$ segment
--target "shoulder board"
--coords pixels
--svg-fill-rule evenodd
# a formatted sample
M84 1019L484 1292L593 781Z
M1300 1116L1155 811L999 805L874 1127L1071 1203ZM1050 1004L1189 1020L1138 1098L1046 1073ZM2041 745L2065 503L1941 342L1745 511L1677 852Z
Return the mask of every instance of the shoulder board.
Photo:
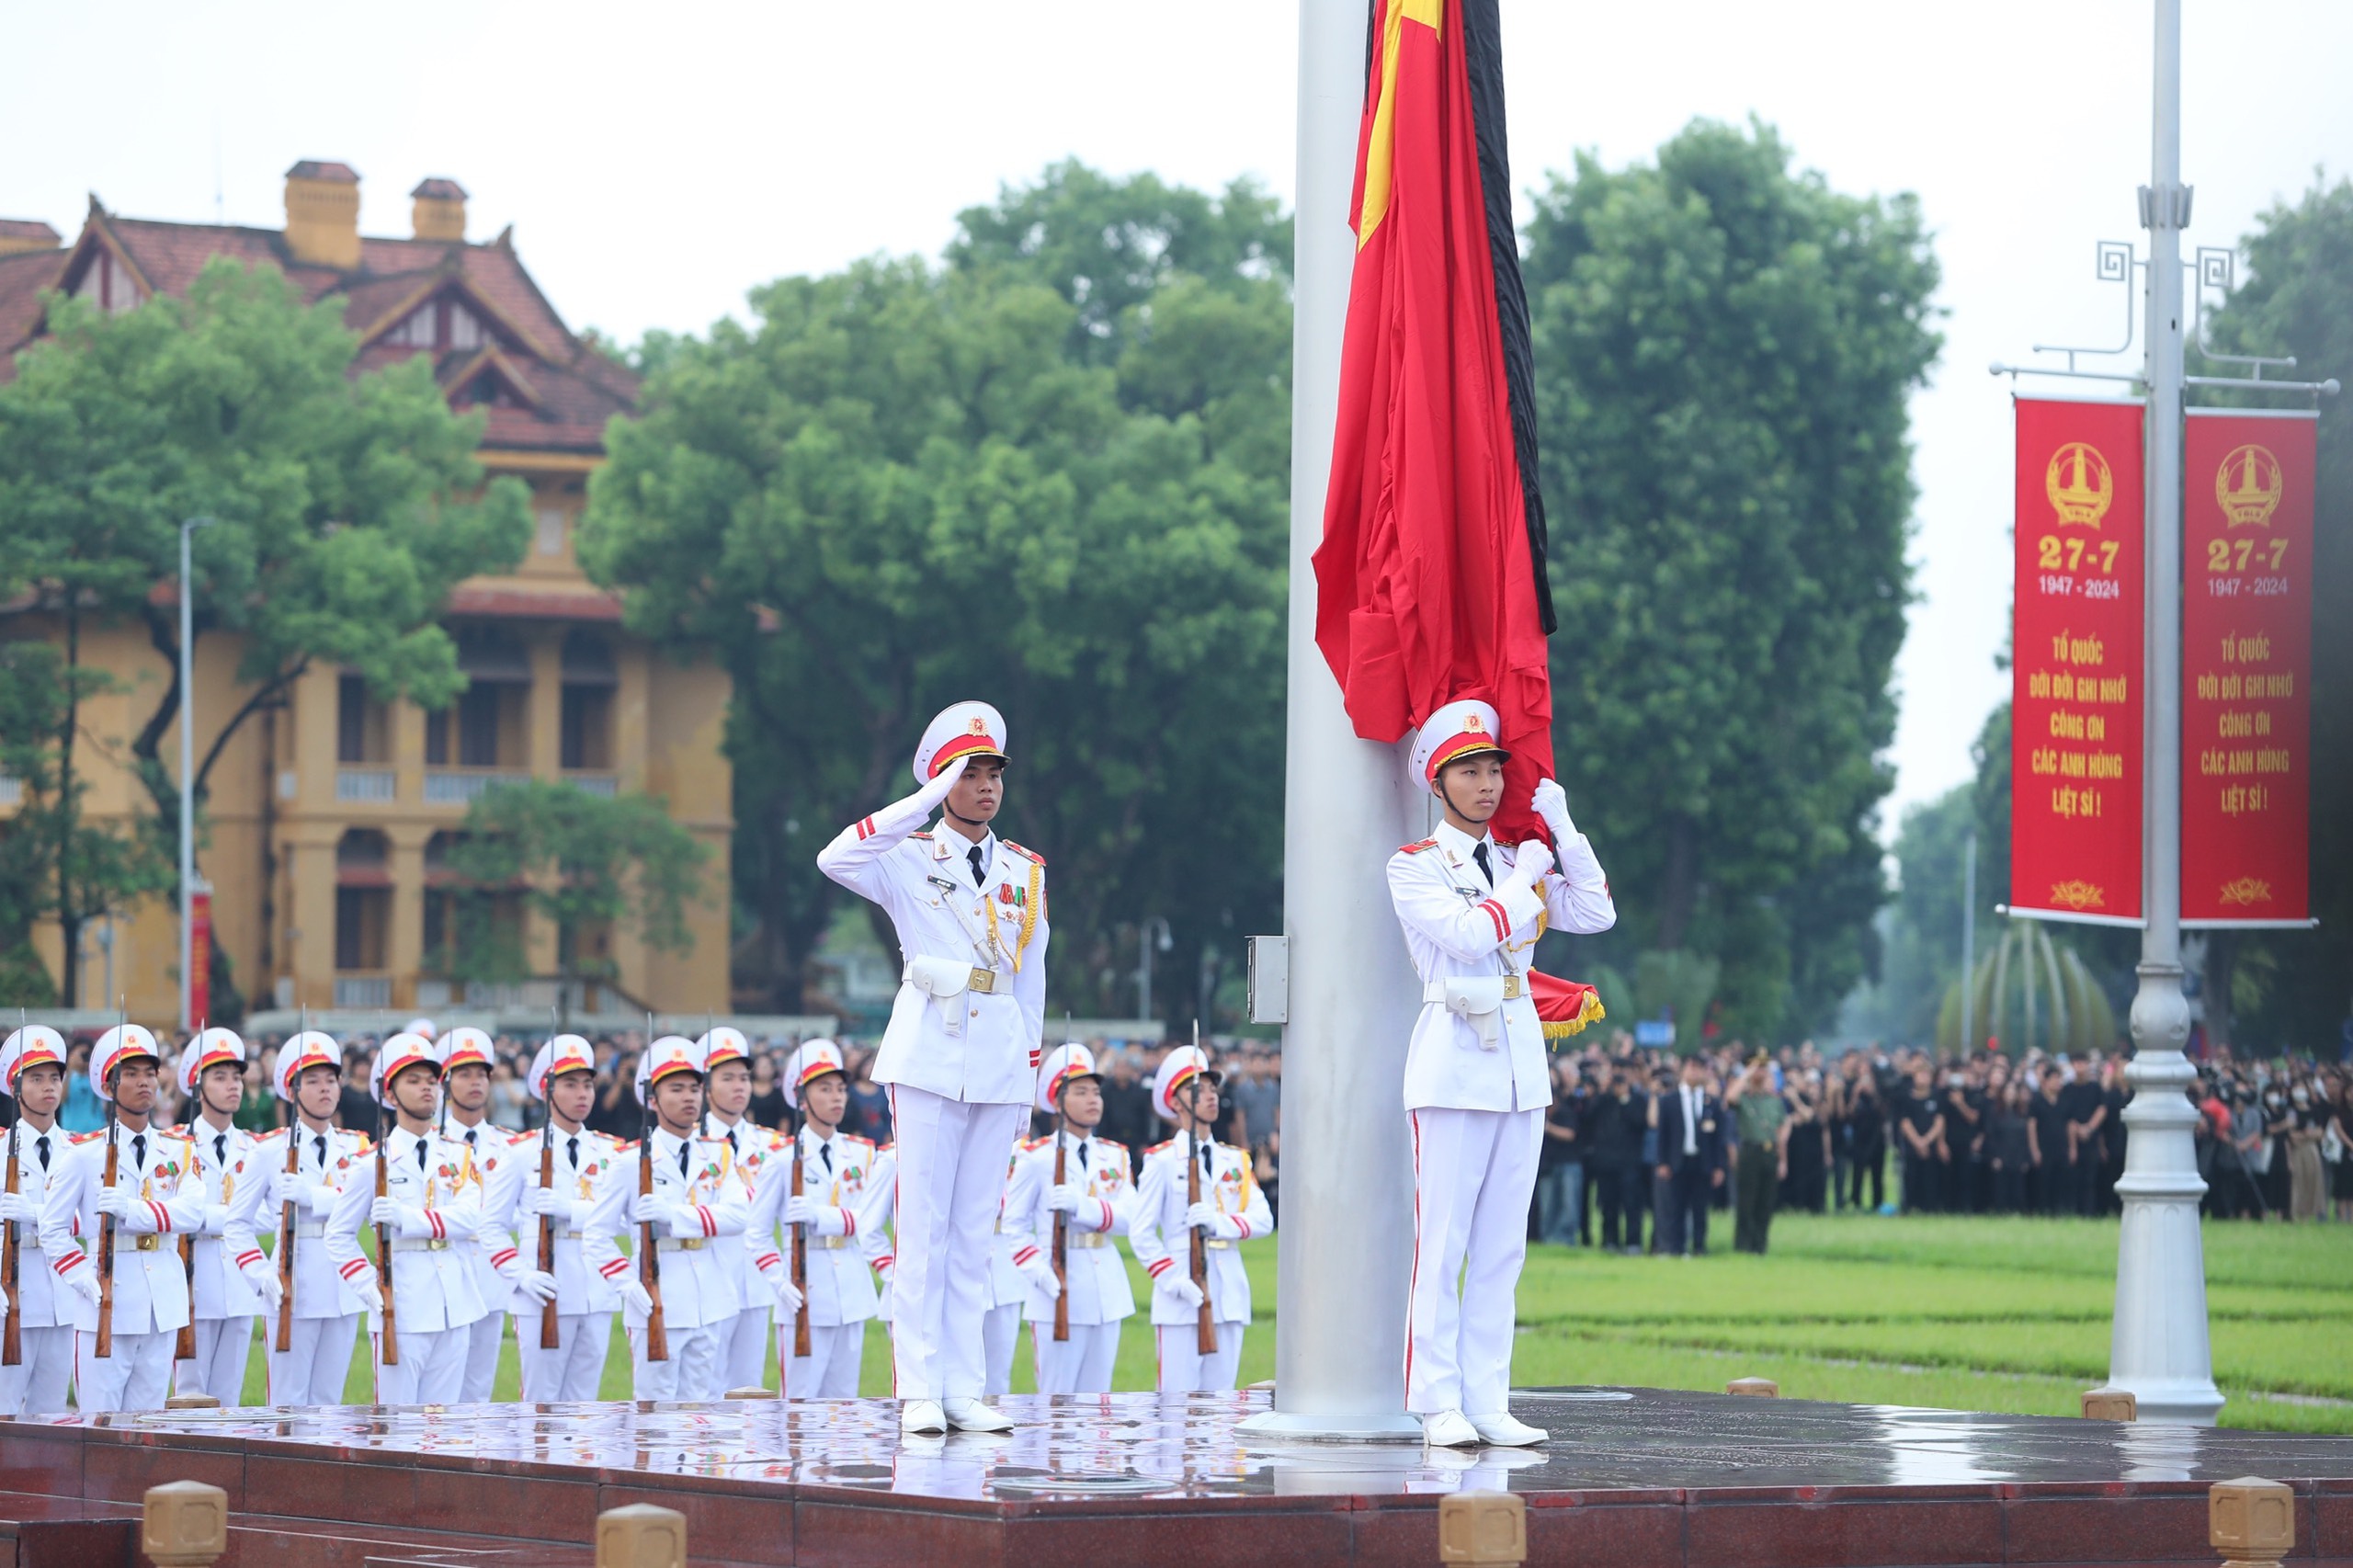
M69 1144L79 1145L101 1140L105 1134L103 1129L76 1133L69 1134Z
M726 1140L723 1135L714 1135L697 1133L696 1142L702 1144L726 1145Z
M911 839L928 841L934 836L929 831L918 831L908 835Z
M1410 855L1419 853L1436 846L1437 840L1433 837L1401 846L1397 853Z
M615 1152L625 1153L633 1152L638 1149L639 1143L635 1141L627 1141L616 1140L614 1144Z
M601 1131L591 1131L586 1134L590 1139L612 1149L622 1149L635 1146L615 1135Z
M1046 863L1044 856L1009 840L1000 840L1003 846L1019 856L1042 866Z
M855 1134L843 1134L842 1137L845 1142L859 1145L870 1150L874 1150L877 1146L872 1141ZM787 1138L784 1142L790 1142Z
M285 1136L288 1130L284 1128L274 1128L255 1135L255 1141L257 1144L274 1142Z
M506 1142L508 1147L515 1147L538 1141L542 1136L537 1129L511 1134Z
M1176 1141L1173 1138L1149 1147L1144 1151L1147 1156L1159 1153L1175 1146Z
M345 1130L347 1135L355 1141L353 1152L357 1153L366 1153L374 1148L374 1140L367 1134L348 1130Z
M1024 1153L1033 1152L1047 1147L1052 1141L1051 1135L1031 1138L1021 1141L1019 1146Z

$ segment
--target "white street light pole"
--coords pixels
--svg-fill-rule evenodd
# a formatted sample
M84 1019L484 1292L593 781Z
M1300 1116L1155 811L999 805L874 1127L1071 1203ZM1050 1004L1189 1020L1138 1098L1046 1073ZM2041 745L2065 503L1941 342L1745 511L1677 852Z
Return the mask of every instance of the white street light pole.
M1973 1052L1976 1048L1975 1020L1973 1012L1974 920L1976 892L1977 834L1972 825L1965 835L1964 897L1962 929L1962 967L1961 971L1960 1047L1964 1053Z
M1152 1005L1152 986L1154 943L1163 953L1173 949L1173 934L1167 921L1161 916L1150 916L1141 923L1139 929L1140 960L1135 975L1139 986L1138 1020L1150 1020L1154 1016Z
M2180 233L2189 221L2191 193L2180 178L2180 0L2155 0L2152 184L2142 192L2143 220L2150 233L2147 353L2148 502L2144 763L2144 926L2138 989L2129 1017L2136 1055L2126 1074L2135 1095L2122 1116L2128 1131L2127 1168L2116 1187L2122 1208L2109 1385L2135 1393L2141 1421L2212 1425L2223 1400L2212 1379L2199 1205L2206 1186L2197 1172L2192 1133L2200 1116L2182 1092L2196 1077L2185 1053L2190 1022L2180 963L2181 666L2184 326Z
M179 892L179 1027L184 1033L194 1030L193 998L192 904L194 875L193 822L194 773L191 537L194 529L211 525L210 517L187 517L180 526L178 589L179 641L179 753L178 871Z

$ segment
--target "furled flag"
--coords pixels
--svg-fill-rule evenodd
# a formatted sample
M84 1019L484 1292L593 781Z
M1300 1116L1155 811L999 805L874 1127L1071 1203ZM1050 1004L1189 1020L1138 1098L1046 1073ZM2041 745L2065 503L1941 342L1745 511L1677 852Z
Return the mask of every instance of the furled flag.
M1545 562L1546 526L1537 478L1529 327L1517 251L1506 146L1497 0L1374 0L1352 216L1358 243L1343 350L1338 411L1323 540L1313 558L1319 596L1315 640L1339 682L1357 734L1392 743L1449 700L1476 696L1495 705L1511 758L1495 833L1508 842L1541 833L1529 803L1535 780L1552 771L1547 636L1555 626Z

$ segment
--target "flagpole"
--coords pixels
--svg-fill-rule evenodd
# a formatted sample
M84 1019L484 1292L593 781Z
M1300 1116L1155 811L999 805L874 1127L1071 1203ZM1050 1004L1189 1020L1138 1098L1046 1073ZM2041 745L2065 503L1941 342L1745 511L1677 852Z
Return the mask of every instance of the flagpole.
M1293 449L1289 608L1285 900L1290 1003L1282 1051L1282 1215L1279 1228L1275 1410L1244 1424L1256 1435L1330 1438L1419 1440L1420 1426L1404 1415L1403 1373L1412 1224L1412 1153L1403 1106L1403 1068L1419 993L1384 884L1388 856L1427 830L1427 801L1409 790L1399 748L1358 739L1342 705L1340 690L1313 640L1317 590L1311 558L1321 538L1355 244L1347 216L1365 85L1365 0L1300 0L1298 144L1294 276Z

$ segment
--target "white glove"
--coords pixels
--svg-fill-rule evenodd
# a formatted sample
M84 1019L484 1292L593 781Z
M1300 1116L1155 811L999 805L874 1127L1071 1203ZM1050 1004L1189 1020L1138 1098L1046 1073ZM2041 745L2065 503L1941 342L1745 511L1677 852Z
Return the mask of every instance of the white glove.
M631 1221L642 1224L649 1223L666 1228L674 1234L686 1231L697 1235L701 1235L701 1228L699 1221L682 1225L679 1206L658 1193L637 1195L632 1200L630 1211Z
M1552 832L1556 844L1563 845L1576 834L1569 814L1565 790L1552 778L1540 779L1533 792L1531 805L1533 812Z
M540 1302L553 1301L557 1294L557 1281L552 1274L535 1268L524 1271L516 1282L517 1289Z
M119 1229L135 1232L154 1230L154 1218L142 1200L138 1199L127 1186L118 1185L99 1187L94 1203L98 1215L115 1217ZM137 1221L142 1218L146 1222L142 1225Z
M266 1264L259 1264L243 1270L247 1280L264 1298L266 1309L273 1312L281 1304L284 1295L284 1287L274 1269Z
M1075 1213L1082 1197L1082 1189L1074 1184L1065 1183L1051 1187L1046 1193L1046 1206L1051 1212Z
M1042 1251L1030 1259L1029 1263L1018 1266L1020 1271L1035 1289L1043 1292L1051 1300L1062 1294L1062 1283L1053 1271L1050 1258Z
M550 1216L565 1221L570 1220L573 1201L562 1189L555 1187L541 1187L535 1185L525 1188L522 1210L525 1214L532 1217Z
M1531 839L1518 846L1510 880L1521 885L1532 888L1553 866L1552 852L1540 840Z
M1211 1202L1204 1200L1191 1204L1187 1210L1187 1227L1201 1229L1212 1239L1237 1240L1242 1235L1241 1227L1233 1217L1218 1212Z
M71 1290L81 1296L95 1309L100 1301L101 1290L94 1267L75 1269L63 1277L64 1284Z
M642 1318L650 1317L654 1304L652 1295L639 1279L625 1277L618 1285L619 1293L627 1309Z
M298 1201L306 1202L312 1210L313 1217L323 1220L328 1217L339 1197L339 1189L331 1184L324 1183L300 1183L302 1189L298 1196Z
M199 1233L210 1235L219 1235L224 1231L228 1215L227 1205L207 1205L203 1209L198 1229Z
M381 1290L376 1278L369 1275L363 1275L351 1283L351 1289L366 1311L381 1313L384 1303Z
M914 798L925 806L926 814L943 801L961 777L970 760L970 753L942 769L921 788Z
M397 1233L406 1233L411 1223L408 1216L416 1211L389 1196L372 1199L369 1211L369 1223L391 1226Z
M1154 1287L1157 1291L1170 1298L1188 1312L1197 1312L1205 1300L1202 1289L1186 1274L1172 1267L1163 1275Z
M38 1222L40 1208L28 1194L20 1192L12 1194L0 1193L0 1221Z
M847 1234L848 1228L843 1209L818 1202L805 1197L787 1199L784 1220L789 1224L806 1222L810 1227L810 1235L826 1237Z
M792 1285L788 1269L777 1268L768 1275L768 1282L774 1294L779 1311L783 1313L797 1313L802 1305L803 1294Z

